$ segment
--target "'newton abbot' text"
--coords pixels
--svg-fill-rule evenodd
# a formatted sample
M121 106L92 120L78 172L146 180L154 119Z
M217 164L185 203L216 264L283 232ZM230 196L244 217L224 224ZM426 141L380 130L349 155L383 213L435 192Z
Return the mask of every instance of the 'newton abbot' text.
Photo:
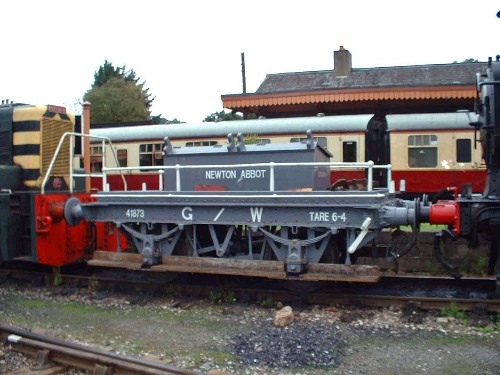
M205 178L210 180L219 179L240 179L266 178L266 170L262 169L246 169L239 172L236 170L209 170L205 171Z

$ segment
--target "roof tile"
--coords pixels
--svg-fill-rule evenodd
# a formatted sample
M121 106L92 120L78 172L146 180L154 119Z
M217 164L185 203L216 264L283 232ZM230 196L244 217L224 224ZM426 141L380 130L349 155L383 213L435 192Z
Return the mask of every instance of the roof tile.
M486 73L487 63L460 63L432 65L406 66L352 69L351 75L344 77L335 77L335 70L268 74L265 79L255 93L262 94L285 92L297 92L325 90L367 88L398 87L452 86L469 85L475 85L475 77L477 72Z

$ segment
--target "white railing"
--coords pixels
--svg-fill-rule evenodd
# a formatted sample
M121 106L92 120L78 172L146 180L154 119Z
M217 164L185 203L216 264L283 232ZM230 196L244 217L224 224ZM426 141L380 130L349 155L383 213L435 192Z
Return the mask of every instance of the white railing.
M61 138L50 163L41 186L41 193L45 194L45 186L49 179L53 168L66 138L69 138L70 145L69 150L69 189L72 194L74 187L73 177L99 177L103 178L103 191L106 186L105 184L106 180L106 174L104 171L101 173L92 173L88 174L84 173L74 173L73 157L74 149L74 141L76 137L88 138L101 140L103 152L102 157L102 161L103 167L106 163L106 143L109 144L117 166L119 164L118 159L113 147L111 140L107 137L97 136L71 132L66 132ZM124 185L124 189L127 190L127 185L125 177L121 174ZM90 152L90 150L85 150L85 152Z
M331 170L344 169L367 169L367 191L373 191L373 169L387 169L387 186L391 192L394 192L394 184L392 180L391 165L376 165L371 161L358 163L324 162L285 163L278 163L274 162L264 163L235 164L225 165L188 165L156 166L130 167L107 167L103 166L102 170L104 175L103 190L108 192L106 172L125 171L147 171L156 170L159 175L159 190L163 190L163 185L162 176L166 170L175 170L176 182L176 191L181 192L181 170L188 169L200 169L209 168L214 169L221 168L264 167L269 167L270 173L269 191L275 191L275 169L280 167L289 166L302 166L327 167Z

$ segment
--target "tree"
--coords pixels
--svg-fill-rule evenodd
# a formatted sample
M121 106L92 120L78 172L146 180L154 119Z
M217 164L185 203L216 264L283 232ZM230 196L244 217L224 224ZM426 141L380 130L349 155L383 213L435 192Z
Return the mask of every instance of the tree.
M94 73L94 82L92 87L100 87L106 83L110 79L114 77L124 78L124 72L125 67L119 67L115 68L112 63L105 60L104 64L99 67L98 71Z
M476 59L472 58L468 58L464 60L459 63L471 63L480 62ZM458 63L458 61L456 60L452 63Z
M92 105L91 121L97 123L102 123L128 121L138 121L149 120L151 116L150 108L154 100L149 91L149 89L144 87L145 82L140 83L138 77L133 69L127 71L125 66L118 67L114 67L112 63L105 60L104 64L94 73L94 82L90 90L86 92L83 98L84 101L90 101ZM153 116L159 119L161 115Z
M152 116L152 120L153 124L175 124L186 123L183 121L181 121L176 118L172 119L174 120L169 120L165 118L161 117L161 115L157 115L159 116Z
M242 120L243 116L233 111L229 112L226 112L223 110L219 112L215 112L205 117L206 118L202 121L205 122L212 122L225 121L238 120Z
M130 121L142 121L150 118L150 112L144 103L145 101L143 90L137 85L132 82L128 82L122 78L118 77L111 77L105 83L100 86L95 86L85 94L84 100L90 102L92 106L91 115L91 123L129 122Z

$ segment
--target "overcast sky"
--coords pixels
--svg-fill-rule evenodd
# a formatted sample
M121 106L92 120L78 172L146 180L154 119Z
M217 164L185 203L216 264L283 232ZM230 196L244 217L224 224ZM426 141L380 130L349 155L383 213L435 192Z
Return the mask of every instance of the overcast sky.
M116 66L125 65L135 71L156 98L153 103L152 114L192 122L202 121L208 114L222 110L221 95L242 93L241 52L245 52L247 92L255 92L266 74L333 69L333 52L342 45L351 52L353 68L449 63L470 58L486 61L488 57L500 54L500 20L496 15L500 8L500 2L495 0L425 0L415 1L393 0L309 0L263 1L213 0L209 1L115 0L58 1L52 0L17 0L2 3L1 38L1 71L0 98L33 104L51 104L64 105L79 113L81 109L74 105L92 85L95 72L106 59Z

